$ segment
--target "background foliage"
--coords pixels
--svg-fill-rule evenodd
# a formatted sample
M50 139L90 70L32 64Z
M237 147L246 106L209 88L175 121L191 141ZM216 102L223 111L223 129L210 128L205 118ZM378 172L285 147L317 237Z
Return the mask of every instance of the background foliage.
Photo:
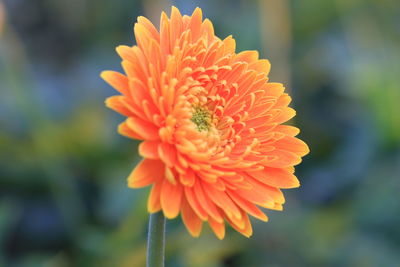
M114 46L133 43L132 26L138 15L146 15L157 23L161 10L169 11L172 3L188 15L198 5L214 23L217 34L222 38L232 33L237 40L239 50L256 49L272 62L271 80L284 82L293 97L298 114L294 122L303 130L299 136L310 145L311 151L297 171L303 187L286 191L287 201L284 212L269 212L270 222L266 224L254 221L254 236L248 240L231 230L224 241L218 241L207 227L200 238L194 239L188 235L179 219L168 222L167 266L209 267L226 266L400 266L400 104L400 3L396 0L309 0L305 1L243 0L194 1L130 0L0 0L0 266L144 266L147 217L145 206L147 190L131 190L126 187L126 177L138 160L137 144L116 134L116 126L123 118L103 106L104 99L115 92L99 78L100 71L106 69L121 70Z

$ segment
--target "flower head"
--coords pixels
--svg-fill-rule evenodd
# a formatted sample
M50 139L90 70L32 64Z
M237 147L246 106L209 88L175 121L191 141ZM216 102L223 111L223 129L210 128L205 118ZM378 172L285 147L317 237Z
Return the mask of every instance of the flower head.
M125 74L109 71L102 72L101 77L122 94L106 99L106 106L128 117L119 127L119 134L142 141L139 146L139 154L144 158L128 176L128 186L132 188L152 186L148 201L148 211L152 213L162 210L166 218L175 218L180 214L189 232L194 236L199 236L203 222L207 222L219 239L225 236L225 222L247 237L253 234L248 214L267 222L267 217L259 207L281 210L285 199L280 189L298 187L299 183L294 174L294 168L309 151L307 145L295 137L300 132L296 127L281 124L292 118L296 112L287 105L292 101L281 83L268 83L269 61L260 59L256 51L235 52L235 40L230 36L222 40L215 36L212 23L207 19L203 20L201 8L196 8L191 16L182 16L177 8L173 7L170 18L162 12L159 31L145 17L139 17L134 29L137 46L118 46L116 50L121 57Z

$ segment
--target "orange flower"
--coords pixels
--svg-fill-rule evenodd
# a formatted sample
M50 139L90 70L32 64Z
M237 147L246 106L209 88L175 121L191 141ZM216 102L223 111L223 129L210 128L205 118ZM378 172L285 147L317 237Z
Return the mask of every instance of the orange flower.
M299 187L299 182L294 174L294 168L309 151L307 144L294 137L300 132L297 128L281 124L292 118L296 111L287 106L291 101L282 84L268 82L269 60L259 59L256 51L235 52L235 40L230 36L222 40L215 36L212 23L207 19L203 20L201 8L196 8L191 16L182 16L177 8L172 7L171 18L162 12L159 32L145 17L139 17L134 29L137 46L118 46L116 50L121 57L125 75L111 71L104 71L100 76L123 95L108 97L106 106L126 116L126 120L118 128L119 133L130 138L142 140L138 150L143 159L128 177L128 187L137 188L152 185L148 203L148 211L152 213L162 210L166 218L175 218L180 214L189 232L196 237L200 234L203 222L208 222L218 238L222 239L225 234L225 221L242 234L248 237L253 233L248 214L267 222L267 217L259 207L281 211L285 199L280 189Z

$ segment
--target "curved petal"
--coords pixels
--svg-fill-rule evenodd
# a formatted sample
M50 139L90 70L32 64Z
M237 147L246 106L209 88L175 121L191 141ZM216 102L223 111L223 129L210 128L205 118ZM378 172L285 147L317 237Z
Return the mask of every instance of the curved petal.
M128 178L128 186L132 188L138 188L147 186L153 183L158 180L163 178L164 172L164 164L158 160L154 160L144 159L139 163L131 173Z
M160 198L161 204L162 209L165 216L170 219L174 218L178 215L181 208L181 202L183 190L182 191L182 186L178 183L174 185L166 179L165 178L162 186Z
M158 147L160 143L161 142L155 141L143 141L139 146L139 153L142 157L150 159L158 159L160 158L158 152Z
M183 197L181 207L181 213L182 219L186 227L190 233L193 237L197 237L200 235L202 228L202 221L196 214L191 207Z

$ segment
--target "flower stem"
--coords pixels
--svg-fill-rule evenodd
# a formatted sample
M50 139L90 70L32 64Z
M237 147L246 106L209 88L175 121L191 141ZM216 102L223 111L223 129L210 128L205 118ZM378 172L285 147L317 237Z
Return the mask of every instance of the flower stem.
M156 213L151 213L149 223L147 247L147 267L164 267L165 242L165 225L166 221L164 216L162 212L158 212Z

